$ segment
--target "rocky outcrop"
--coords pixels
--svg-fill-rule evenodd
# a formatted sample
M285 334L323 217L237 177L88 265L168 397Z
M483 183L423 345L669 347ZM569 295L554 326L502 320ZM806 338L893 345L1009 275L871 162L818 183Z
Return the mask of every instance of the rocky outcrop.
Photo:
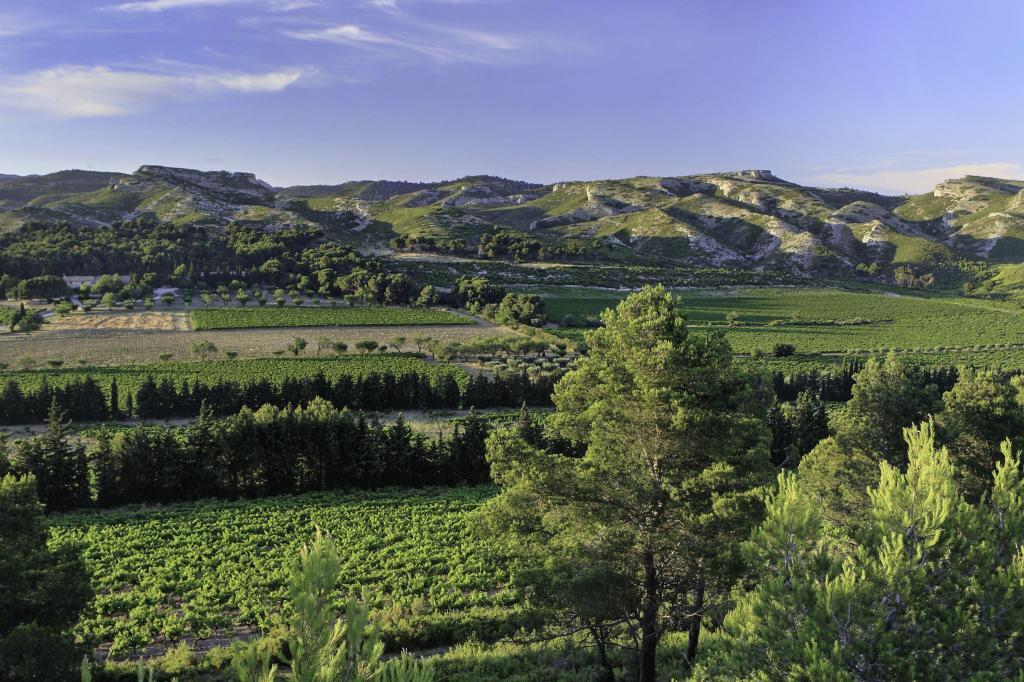
M442 203L442 207L479 206L491 206L514 205L522 204L537 198L537 195L520 193L507 195L490 185L482 183L463 185L453 194L445 198Z
M642 210L643 207L631 205L613 197L598 194L589 184L585 189L586 193L586 202L584 206L562 214L541 219L532 222L529 227L530 231L541 230L587 222L610 216Z
M151 165L143 165L133 175L112 180L109 187L114 191L134 191L145 185L160 184L186 188L206 194L230 197L243 200L249 199L254 203L266 203L273 202L277 194L274 188L251 173L216 171L211 172Z
M703 193L713 193L715 190L715 185L711 183L702 181L684 178L665 178L660 180L659 184L661 188L670 194L680 197L686 197L694 194Z

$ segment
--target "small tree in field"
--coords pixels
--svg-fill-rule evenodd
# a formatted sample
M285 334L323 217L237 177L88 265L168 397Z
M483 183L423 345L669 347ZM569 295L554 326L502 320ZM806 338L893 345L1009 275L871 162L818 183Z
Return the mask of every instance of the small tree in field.
M336 355L340 355L344 354L348 349L348 344L344 342L340 341L332 344L332 349Z
M356 343L355 347L363 353L368 353L372 352L378 348L378 343L373 340L363 340Z
M287 350L293 354L296 357L306 348L308 344L307 340L301 337L294 337L287 347Z
M332 342L330 338L325 336L317 337L316 348L318 357L322 350L328 349L332 347Z
M217 346L211 341L206 340L193 343L192 348L192 352L203 360L209 355L216 353L218 350Z

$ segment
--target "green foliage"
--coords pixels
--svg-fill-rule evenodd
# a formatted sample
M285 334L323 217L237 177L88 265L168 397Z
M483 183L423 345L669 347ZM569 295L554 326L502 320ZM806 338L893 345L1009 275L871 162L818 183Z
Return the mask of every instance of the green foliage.
M86 453L84 445L70 438L71 433L68 424L54 401L50 408L46 431L41 437L21 440L16 443L15 451L11 457L12 468L15 473L32 476L37 483L39 497L48 511L71 509L88 505L91 501Z
M289 594L294 614L291 620L288 647L290 654L287 660L295 682L305 682L370 680L375 676L384 648L378 628L369 628L369 610L352 599L346 604L346 618L337 620L331 607L331 598L341 571L341 559L332 537L318 531L310 546L303 548L298 559L292 567L289 582Z
M802 353L841 353L854 349L882 352L894 348L926 351L938 346L973 349L977 345L1019 343L1024 333L1024 310L1010 304L945 297L901 296L878 292L860 292L808 287L761 287L729 289L703 289L686 292L684 310L691 325L721 325L731 346L739 353L770 351L777 344L792 344ZM547 318L558 323L567 315L581 321L616 304L625 294L601 289L558 287L533 287L528 290L545 297ZM963 362L942 357L932 359L946 365ZM734 312L743 321L730 325L727 317ZM825 362L820 357L802 361Z
M942 397L944 408L936 417L939 439L949 448L951 459L957 470L959 488L968 500L977 501L991 484L991 473L1002 460L999 442L1009 438L1016 449L1024 446L1024 407L1021 379L1017 378L1011 380L993 371L976 372L965 368L961 371L956 385Z
M936 410L940 405L936 387L924 383L916 370L902 362L891 353L882 362L872 358L856 376L851 399L846 405L835 425L836 439L846 449L856 448L873 453L877 457L898 466L905 464L903 429Z
M494 320L500 324L515 324L522 323L540 325L542 321L544 302L542 298L536 295L509 293L504 296L494 314Z
M38 500L35 479L31 476L18 478L8 475L0 479L0 606L0 679L15 681L74 679L79 672L82 652L74 643L70 630L91 596L87 574L78 547L71 542L55 548L47 548L47 534L42 507Z
M179 386L190 382L211 383L231 381L243 384L263 380L278 386L287 378L314 377L321 373L332 381L342 376L361 377L372 373L383 374L418 374L438 381L445 377L452 377L462 385L467 379L466 373L454 366L437 363L428 363L412 356L391 354L366 356L348 355L335 358L278 358L187 361L121 365L113 367L70 368L8 371L2 375L2 379L12 379L25 391L36 390L45 382L51 386L62 386L91 376L105 389L109 387L110 380L116 380L122 395L135 394L149 376L159 383L166 379Z
M40 275L42 276L31 277L23 280L18 284L17 293L18 297L23 299L46 298L55 298L63 296L69 293L68 287L61 276L54 275Z
M945 450L934 447L931 425L907 430L908 462L905 474L882 459L878 485L869 492L868 522L850 536L829 534L817 501L795 474L780 474L777 490L767 498L767 517L746 547L748 556L759 572L758 580L726 618L721 633L715 637L696 679L1009 679L1020 675L1024 638L1019 627L1024 618L1024 562L1018 548L1024 543L1024 504L1020 458L1004 442L1003 459L994 472L991 494L973 506L956 493L955 471Z
M863 520L867 502L866 489L877 482L878 462L885 461L897 466L906 464L906 450L902 430L941 408L935 386L924 384L918 371L890 354L882 361L871 359L855 377L851 400L844 407L832 424L835 436L822 441L802 459L799 466L802 479L808 491L818 499L833 522L844 524Z
M693 646L705 608L726 595L741 565L734 548L757 516L757 488L765 482L769 467L765 418L771 391L762 379L732 365L730 348L719 334L690 334L675 299L660 287L643 289L604 314L605 327L588 335L589 352L556 386L549 436L586 452L582 456L549 448L515 428L497 432L487 441L493 476L503 492L482 511L481 526L486 532L506 534L521 568L517 574L533 597L554 609L575 628L591 629L600 653L604 645L625 634L616 624L628 623L641 632L640 679L653 680L657 642L669 622L685 621L694 629Z
M18 307L14 308L6 306L0 306L0 322L3 322L11 332L29 332L38 330L42 325L43 321L41 309L26 308L23 302Z
M82 545L97 596L75 629L90 642L111 642L113 654L124 655L152 641L211 636L215 631L248 624L267 632L291 620L292 612L286 601L289 570L303 543L318 527L331 534L343 558L339 583L352 594L365 587L385 645L394 652L403 647L419 649L463 641L473 635L486 642L514 633L521 617L520 596L508 585L509 575L501 563L487 557L494 540L476 538L466 526L466 516L494 493L489 487L312 494L230 502L214 501L58 515L52 519L52 544L59 552L66 546ZM340 591L331 597L332 608L342 610L349 595Z
M796 467L804 455L809 452L822 440L828 436L828 417L826 407L823 401L806 389L799 394L793 403L776 404L769 414L769 423L773 431L772 460L778 466L792 468Z
M360 306L341 308L318 307L239 309L196 309L191 312L192 326L196 331L220 329L275 327L352 326L450 325L475 324L473 320L448 311L428 309L373 306Z

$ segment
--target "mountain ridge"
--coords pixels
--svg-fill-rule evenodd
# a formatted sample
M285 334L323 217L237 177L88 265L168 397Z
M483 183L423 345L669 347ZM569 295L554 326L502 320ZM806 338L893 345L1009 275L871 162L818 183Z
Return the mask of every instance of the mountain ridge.
M132 174L72 170L37 176L0 177L0 229L14 229L28 221L66 221L84 226L148 217L178 225L202 224L223 228L235 222L273 230L288 228L321 230L326 238L381 252L424 249L472 252L500 232L531 243L531 250L551 254L585 251L606 260L678 265L778 268L805 273L848 272L860 265L897 265L961 259L1024 263L1024 181L977 176L944 180L930 193L894 196L859 189L810 187L787 181L764 169L672 176L649 176L541 184L480 174L436 182L378 180L274 188L251 173L212 171L145 165Z

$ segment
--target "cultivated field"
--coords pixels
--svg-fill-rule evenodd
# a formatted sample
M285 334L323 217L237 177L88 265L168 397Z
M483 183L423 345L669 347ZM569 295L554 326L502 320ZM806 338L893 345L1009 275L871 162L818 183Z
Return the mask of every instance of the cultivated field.
M391 647L421 648L463 640L471 630L508 634L517 598L507 587L508 576L503 568L485 559L483 542L470 536L464 516L493 494L490 487L368 493L329 493L248 501L172 505L157 509L123 509L55 516L50 527L53 543L83 543L97 596L76 630L94 644L106 644L115 655L138 647L237 634L253 627L267 629L288 619L288 610L281 607L285 596L286 568L317 528L330 532L338 543L343 561L341 591L368 589Z
M235 352L240 357L268 357L284 350L296 335L310 342L305 355L316 354L316 340L321 337L346 343L352 348L357 341L372 340L383 343L400 336L407 339L401 350L416 350L415 337L428 337L443 341L463 341L485 337L508 335L511 330L486 323L447 325L384 326L351 326L328 329L321 327L293 327L216 330L201 332L149 329L143 327L128 329L101 327L103 315L72 316L44 325L40 331L24 334L0 333L0 362L15 368L26 357L41 366L51 359L62 361L67 364L109 365L158 361L161 355L170 354L174 360L193 359L192 345L200 341L212 341L220 353ZM95 319L92 327L70 329L62 325L69 319ZM137 315L165 315L169 313L148 312ZM185 313L170 313L173 317Z
M13 379L25 389L34 390L45 382L52 386L59 386L91 375L105 391L109 388L110 381L116 379L122 391L135 392L149 376L159 383L166 379L177 385L198 381L206 385L228 380L243 385L263 379L278 386L287 378L313 377L321 373L332 382L342 376L364 376L371 373L389 373L393 374L416 373L435 379L450 374L460 381L466 376L465 372L454 365L428 362L408 355L373 354L317 358L276 358L167 362L143 364L127 364L110 367L78 367L7 371L0 375L0 379Z
M193 310L191 314L192 328L198 330L277 327L361 326L473 325L477 322L470 317L448 311L425 308L406 308L375 306L354 307L238 308L207 308Z
M71 332L97 330L167 330L188 331L191 327L187 313L180 311L111 311L107 312L91 312L87 314L77 314L62 316L51 316L45 329L55 331L66 331Z
M898 295L884 292L858 292L819 288L768 287L707 290L688 290L681 292L688 318L694 326L712 324L724 331L738 353L770 352L775 344L792 343L800 353L884 352L891 349L937 352L994 350L988 346L1024 344L1024 311L1014 305L973 299ZM545 289L538 291L547 297L548 317L557 322L569 314L581 321L618 302L626 294L612 291L576 288ZM581 332L569 330L571 335L578 336Z

